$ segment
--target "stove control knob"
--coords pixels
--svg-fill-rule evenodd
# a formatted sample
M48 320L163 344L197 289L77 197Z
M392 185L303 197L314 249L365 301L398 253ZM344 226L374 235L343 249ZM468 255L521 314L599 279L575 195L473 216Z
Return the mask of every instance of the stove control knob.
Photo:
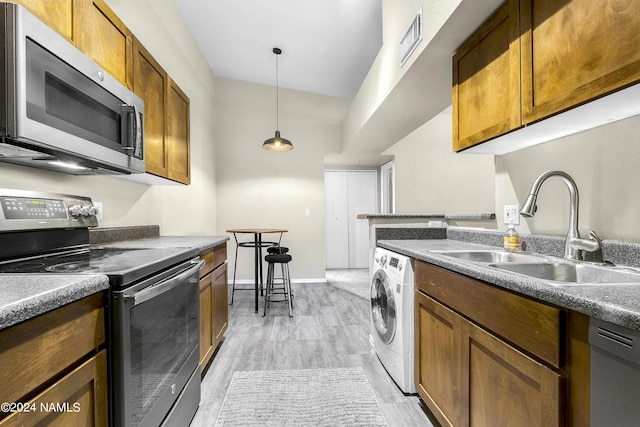
M96 215L97 211L93 206L85 205L74 205L69 208L69 212L73 218L83 217L90 217Z
M75 218L81 216L82 206L80 205L73 205L68 208L68 210L71 216Z

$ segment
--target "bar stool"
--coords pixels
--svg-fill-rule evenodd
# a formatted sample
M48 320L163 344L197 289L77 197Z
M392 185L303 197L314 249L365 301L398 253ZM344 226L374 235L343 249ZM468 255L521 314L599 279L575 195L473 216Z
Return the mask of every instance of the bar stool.
M291 254L276 254L278 253L265 256L265 260L268 264L266 288L264 299L264 303L263 318L266 314L266 310L270 302L285 302L288 304L289 316L292 317L292 303L291 286L288 263L292 260ZM283 276L280 282L276 282L277 279L274 276L274 268L275 264L280 264L282 269Z
M289 252L289 248L284 246L276 245L278 246L272 246L267 248L268 254L286 254ZM281 263L281 277L279 278L273 277L274 283L277 279L283 281L285 276L284 263ZM291 304L293 308L293 301L294 297L292 288L290 290L290 295L292 300Z

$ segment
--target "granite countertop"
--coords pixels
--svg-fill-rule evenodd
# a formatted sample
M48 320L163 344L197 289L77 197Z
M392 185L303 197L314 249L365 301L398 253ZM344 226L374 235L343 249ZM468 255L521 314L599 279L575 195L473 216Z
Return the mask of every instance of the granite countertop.
M85 297L92 294L110 288L107 276L98 274L92 275L26 274L1 274L0 279L0 330L11 326ZM128 240L106 243L102 246L107 246L127 248L143 248L174 247L196 248L201 251L217 246L230 239L225 236L155 236L136 240Z
M377 245L419 260L427 262L461 274L481 280L498 286L551 304L569 309L635 330L640 330L640 285L568 285L554 286L531 277L511 273L480 264L452 258L432 251L483 249L498 249L493 246L448 239L438 240L379 240Z
M108 278L103 275L67 275L45 274L3 274L0 278L0 330L34 317L109 288Z

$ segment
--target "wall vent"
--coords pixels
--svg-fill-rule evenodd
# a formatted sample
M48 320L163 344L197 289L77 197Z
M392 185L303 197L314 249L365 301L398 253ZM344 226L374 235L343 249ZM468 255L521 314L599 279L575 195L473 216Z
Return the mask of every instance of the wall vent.
M422 10L421 8L414 19L400 42L400 66L402 67L422 39Z

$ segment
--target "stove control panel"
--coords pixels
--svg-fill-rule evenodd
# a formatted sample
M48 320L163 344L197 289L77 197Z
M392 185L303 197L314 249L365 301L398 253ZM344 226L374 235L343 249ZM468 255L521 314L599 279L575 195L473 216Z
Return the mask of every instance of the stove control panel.
M6 219L31 219L38 218L67 219L67 210L62 200L54 200L27 198L5 197L1 197L0 201Z
M3 215L0 219L0 230L26 230L43 228L90 227L97 226L96 211L90 198L79 196L73 196L51 193L39 193L14 190L0 190L0 204Z

